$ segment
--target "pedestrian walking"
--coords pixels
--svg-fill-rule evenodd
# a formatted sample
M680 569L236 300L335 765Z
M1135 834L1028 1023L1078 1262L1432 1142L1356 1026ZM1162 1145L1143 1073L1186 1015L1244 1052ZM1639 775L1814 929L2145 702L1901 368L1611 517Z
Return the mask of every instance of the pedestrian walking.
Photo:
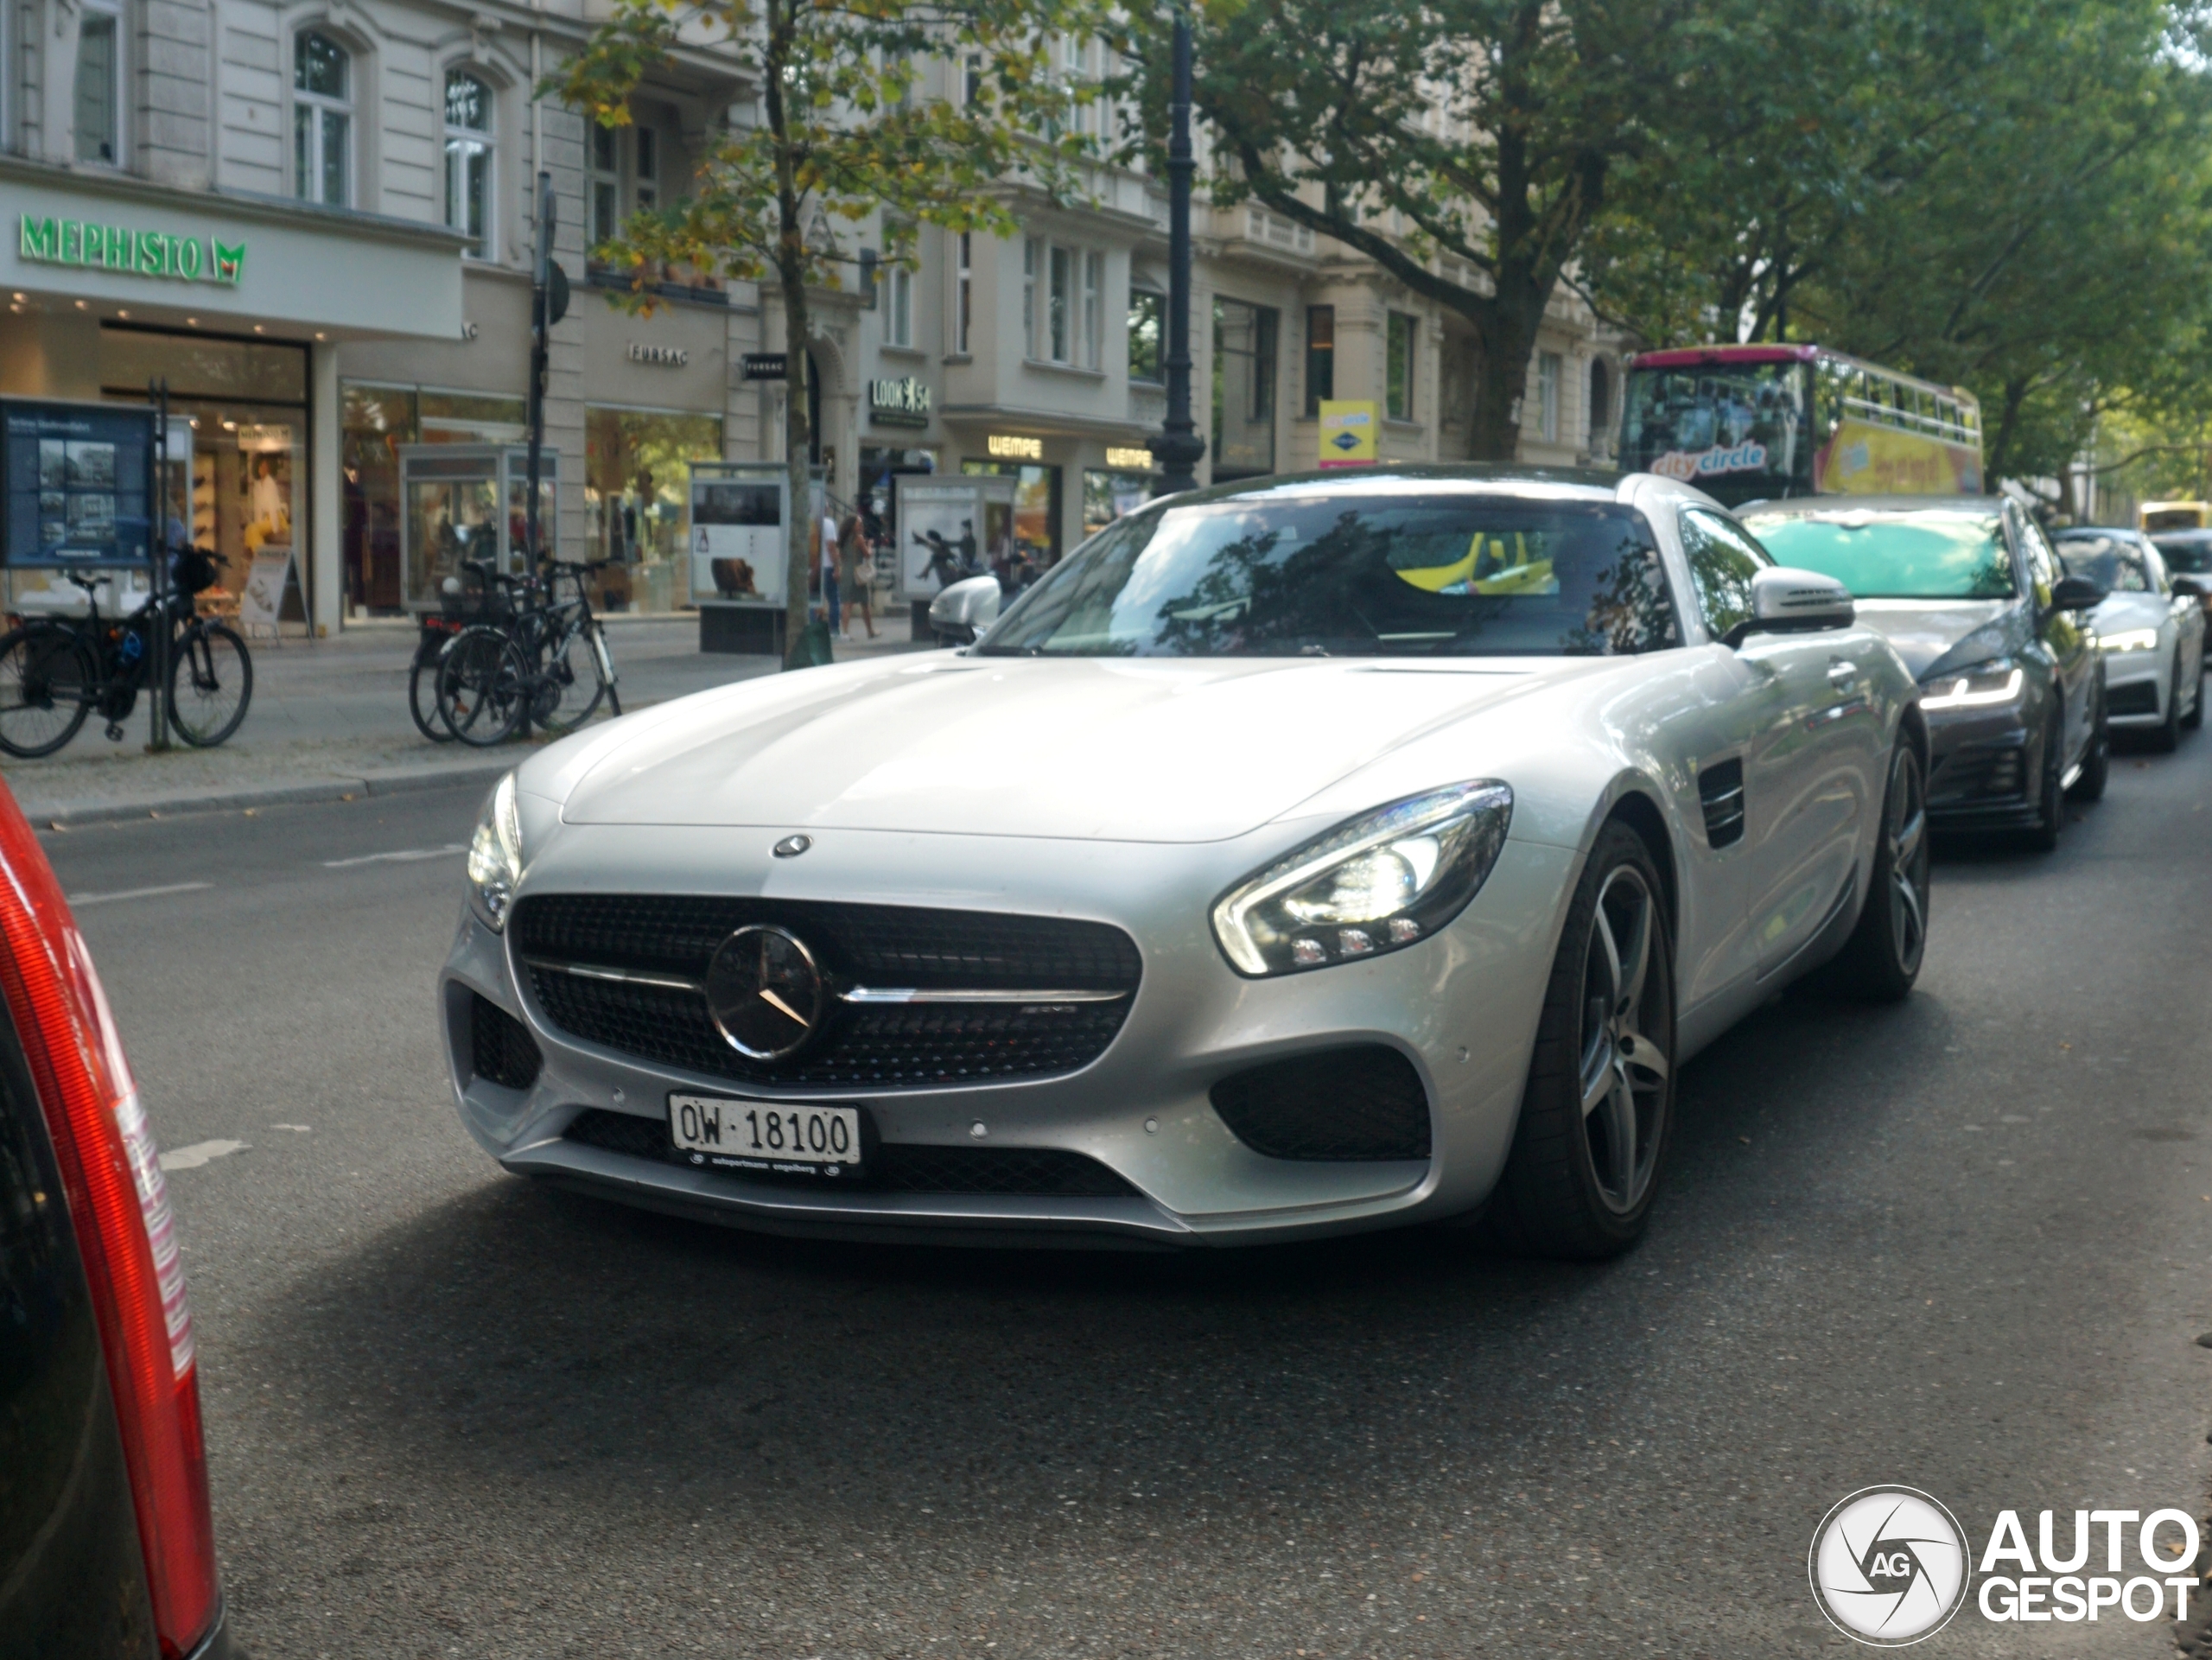
M872 612L874 553L858 512L849 512L842 525L838 540L840 588L843 596L844 615L840 629L842 638L852 639L849 629L853 612L857 608L869 639L876 637Z
M823 616L831 633L842 635L841 612L838 583L838 536L836 520L826 508L819 522L819 582L823 602Z

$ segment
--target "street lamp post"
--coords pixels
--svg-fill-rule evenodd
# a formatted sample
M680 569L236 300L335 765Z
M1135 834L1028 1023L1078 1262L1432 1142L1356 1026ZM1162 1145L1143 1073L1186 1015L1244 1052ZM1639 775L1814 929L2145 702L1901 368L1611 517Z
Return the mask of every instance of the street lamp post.
M1156 496L1196 488L1194 468L1205 452L1205 441L1198 436L1192 414L1190 326L1192 258L1190 214L1194 163L1191 138L1192 69L1192 47L1187 0L1175 0L1170 143L1167 167L1170 198L1170 271L1166 367L1168 406L1161 433L1147 442L1160 474Z

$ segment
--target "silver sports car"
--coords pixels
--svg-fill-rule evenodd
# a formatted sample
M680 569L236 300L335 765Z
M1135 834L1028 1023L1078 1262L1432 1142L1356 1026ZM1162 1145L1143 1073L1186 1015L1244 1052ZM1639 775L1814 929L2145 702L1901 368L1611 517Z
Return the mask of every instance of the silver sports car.
M978 646L760 677L652 709L545 748L499 784L476 833L441 1002L454 1086L467 1129L505 1168L676 1212L763 1229L879 1239L1227 1244L1459 1218L1528 1252L1591 1258L1632 1243L1654 1201L1681 1063L1778 988L1822 964L1856 995L1895 1000L1910 992L1926 940L1925 734L1909 671L1833 579L1781 568L1710 498L1657 477L1503 469L1395 467L1226 486L1153 504L1095 536L1007 609Z

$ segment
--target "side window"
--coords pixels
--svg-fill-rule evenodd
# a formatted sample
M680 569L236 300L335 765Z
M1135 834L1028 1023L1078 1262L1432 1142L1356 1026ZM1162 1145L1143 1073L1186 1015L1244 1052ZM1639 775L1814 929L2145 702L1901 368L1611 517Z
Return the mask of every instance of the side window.
M1683 510L1678 519L1683 546L1696 590L1700 613L1710 634L1718 640L1751 615L1751 582L1758 572L1772 563L1756 542L1732 520L1703 509Z

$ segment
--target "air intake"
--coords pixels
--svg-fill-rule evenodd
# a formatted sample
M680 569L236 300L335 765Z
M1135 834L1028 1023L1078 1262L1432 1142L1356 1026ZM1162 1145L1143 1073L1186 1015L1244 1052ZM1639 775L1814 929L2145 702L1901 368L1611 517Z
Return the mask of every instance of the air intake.
M542 1055L525 1026L480 994L472 993L470 1030L472 1070L478 1076L503 1087L518 1091L528 1090L535 1083L542 1065Z
M1379 1045L1364 1045L1298 1056L1236 1073L1214 1084L1210 1096L1216 1110L1240 1141L1266 1156L1287 1160L1318 1161L1427 1159L1430 1154L1430 1119L1425 1088L1413 1064L1395 1049Z
M1742 759L1733 758L1705 767L1699 777L1699 790L1708 845L1715 849L1736 843L1744 835L1745 818Z

